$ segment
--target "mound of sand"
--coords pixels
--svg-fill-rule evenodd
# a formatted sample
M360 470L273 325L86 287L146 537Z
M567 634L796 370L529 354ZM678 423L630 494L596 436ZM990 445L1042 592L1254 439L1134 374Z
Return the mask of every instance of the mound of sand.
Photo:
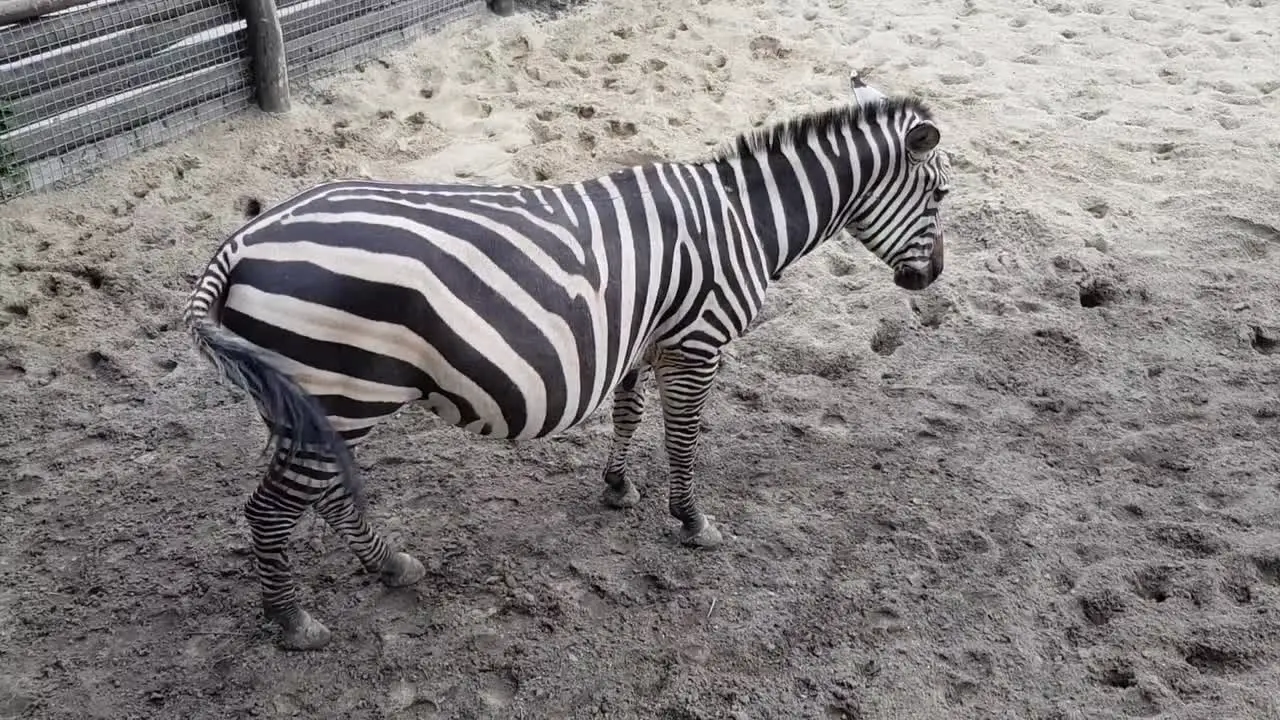
M1280 213L1277 191L1280 4L1069 0L929 2L599 0L556 20L481 17L317 85L287 118L247 115L139 157L84 186L0 206L0 538L0 717L617 718L1280 718ZM257 595L240 508L262 468L262 430L248 401L217 385L176 322L191 280L252 197L268 203L326 177L570 181L650 158L694 158L748 128L844 100L850 63L885 91L918 93L935 107L958 177L947 211L948 271L929 292L909 297L863 248L837 242L801 264L773 291L765 321L734 347L711 405L699 468L703 502L731 537L716 553L682 552L668 534L659 419L652 411L639 435L634 472L646 495L637 511L619 515L595 504L609 430L604 418L554 441L513 445L474 439L411 410L381 429L361 452L377 523L428 564L429 577L414 589L385 592L318 521L303 520L294 553L306 603L336 631L332 649L314 656L281 655L256 625Z

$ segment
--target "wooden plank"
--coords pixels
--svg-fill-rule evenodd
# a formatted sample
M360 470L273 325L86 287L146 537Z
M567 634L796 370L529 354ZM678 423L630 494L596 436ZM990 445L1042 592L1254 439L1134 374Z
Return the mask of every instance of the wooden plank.
M328 0L325 2L282 15L281 22L286 44L290 41L333 26L403 0Z
M286 113L290 108L290 94L287 77L287 61L282 31L274 0L240 0L239 5L246 22L247 43L250 51L258 107L266 113Z
M277 5L280 15L283 35L291 41L337 25L350 19L358 17L398 4L404 4L405 0L329 0L291 12L284 12L289 8L310 0L278 0ZM462 0L469 4L472 0ZM425 0L417 0L420 4Z
M277 3L278 10L282 11L292 6L302 4L311 0L279 0Z
M0 0L0 26L32 19L51 13L85 4L93 0Z
M244 54L246 43L244 30L239 30L232 34L223 35L182 47L80 79L38 94L30 95L13 102L9 107L10 116L3 121L11 131L140 86L156 83L182 76Z
M3 62L9 62L144 24L152 24L210 7L220 7L225 0L124 0L109 4L0 29L0 48L4 48Z
M420 29L418 23L410 22L398 30L390 30L344 47L330 48L326 53L322 47L320 54L307 54L299 58L295 53L300 53L296 46L289 53L292 77L300 78L325 69L341 69L337 61L339 57L354 59L374 56L386 50L388 46L397 43L406 44L422 34L437 30L454 21L473 15L485 6L485 0L465 0L442 14L423 20Z
M184 76L163 86L146 90L130 97L40 126L29 126L18 133L12 133L0 139L9 154L11 164L18 165L65 152L76 147L109 137L152 121L178 110L229 94L250 85L249 64L247 60L238 60Z
M156 51L197 33L234 20L234 14L228 12L228 6L221 5L196 11L162 23L138 27L112 38L79 47L43 60L38 59L7 71L0 83L0 100L9 101L67 83L89 74L103 71L151 55Z
M67 185L86 179L91 170L129 157L143 149L185 136L194 130L210 122L227 117L249 106L253 91L249 83L227 94L169 114L133 129L78 148L62 155L39 160L21 169L23 173L15 178L0 178L0 198L15 197L26 192Z
M330 26L286 42L286 54L292 66L303 66L321 58L335 54L376 39L385 34L404 29L415 24L430 22L432 18L422 16L422 0L386 0L383 7L342 23Z

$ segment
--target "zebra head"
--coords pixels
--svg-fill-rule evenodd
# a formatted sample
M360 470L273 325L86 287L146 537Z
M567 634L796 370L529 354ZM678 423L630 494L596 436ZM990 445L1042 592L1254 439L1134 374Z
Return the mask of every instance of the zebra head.
M850 85L855 101L873 119L866 126L873 137L858 145L860 154L881 156L858 158L862 167L880 166L876 177L866 177L860 204L856 206L846 229L894 270L894 283L908 290L923 290L941 275L944 264L944 244L938 207L950 189L950 162L946 153L937 149L941 133L929 116L915 105L895 103L889 108L889 100L883 93L864 82L856 70L850 73Z

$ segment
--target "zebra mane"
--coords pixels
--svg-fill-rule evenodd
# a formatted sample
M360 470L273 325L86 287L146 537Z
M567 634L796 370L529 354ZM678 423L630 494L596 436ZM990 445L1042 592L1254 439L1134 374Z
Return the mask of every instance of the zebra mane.
M718 161L755 155L776 153L816 134L826 134L830 129L841 130L854 125L865 116L871 123L883 118L890 118L910 112L924 119L932 119L931 109L917 96L896 96L864 104L854 103L814 112L786 119L765 127L742 133L715 153L714 160Z

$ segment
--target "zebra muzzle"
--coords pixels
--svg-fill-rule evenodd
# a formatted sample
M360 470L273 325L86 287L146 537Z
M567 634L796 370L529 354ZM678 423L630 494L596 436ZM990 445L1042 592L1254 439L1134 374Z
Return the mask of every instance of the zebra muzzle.
M931 253L928 259L904 263L895 270L894 277L894 283L905 290L922 290L934 282L942 273L944 265L944 244L941 234L934 241Z

